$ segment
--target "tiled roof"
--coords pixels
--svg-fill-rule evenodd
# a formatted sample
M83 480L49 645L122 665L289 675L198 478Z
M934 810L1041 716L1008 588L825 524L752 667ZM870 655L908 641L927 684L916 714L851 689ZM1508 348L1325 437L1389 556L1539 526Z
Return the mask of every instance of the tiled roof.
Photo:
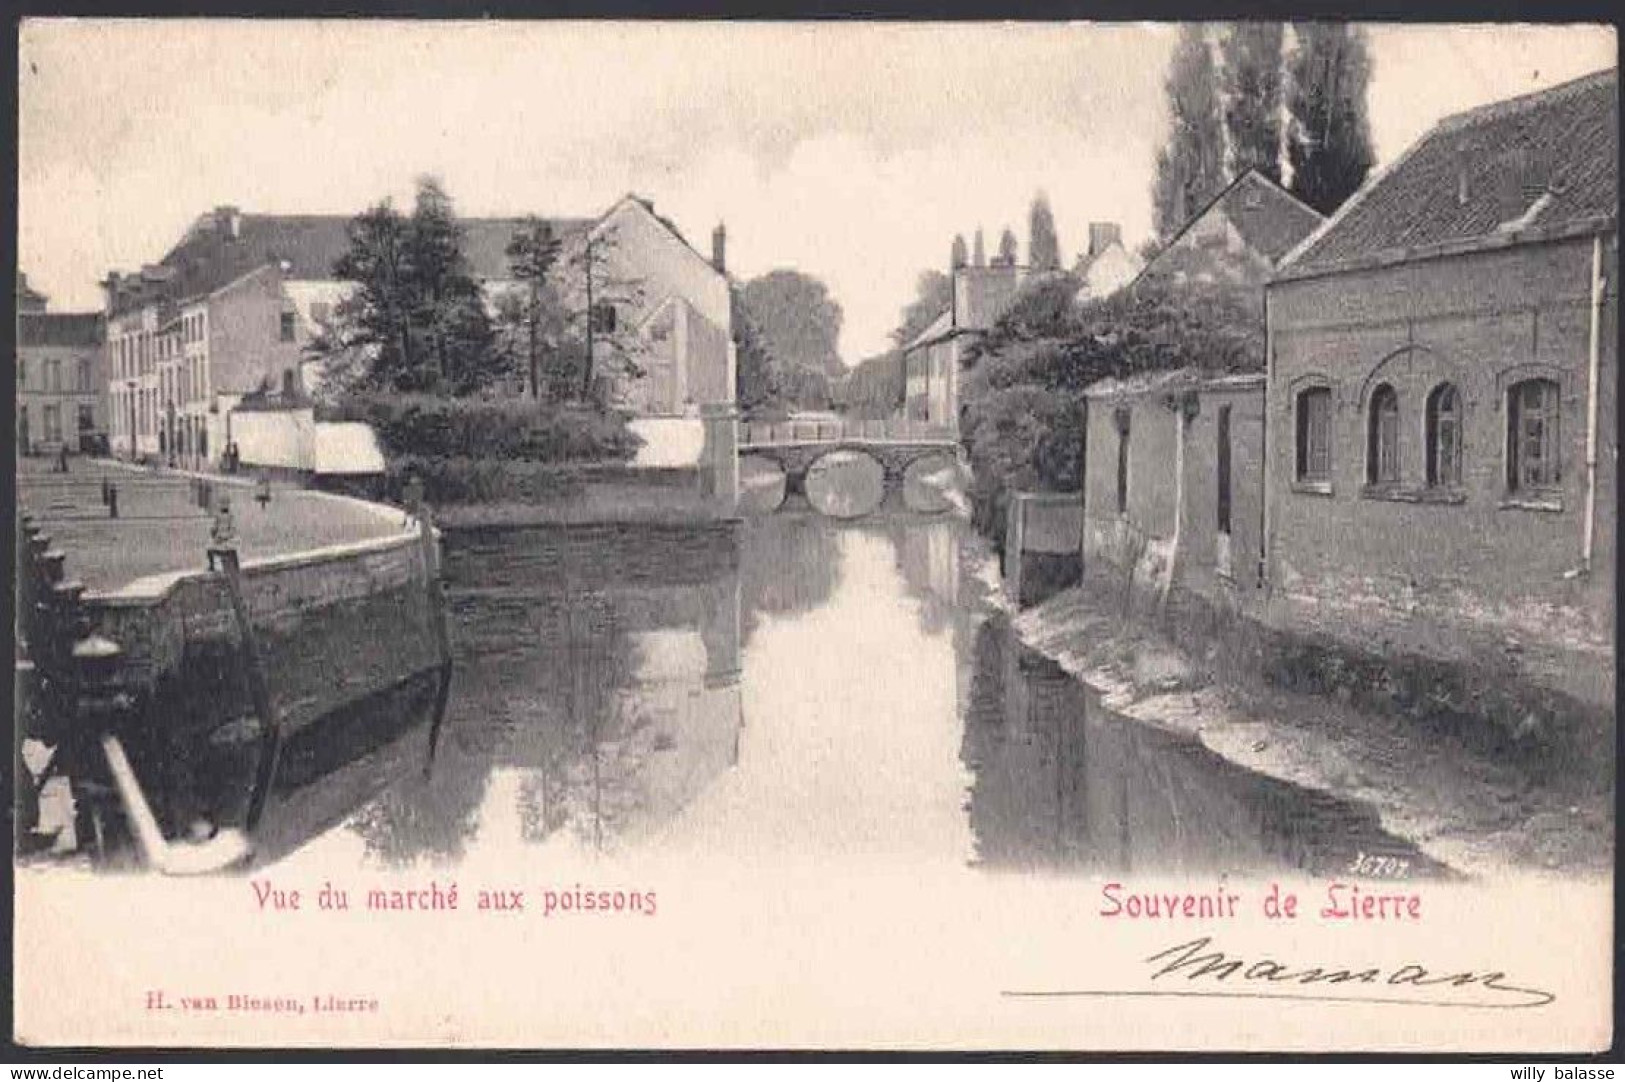
M1141 278L1156 276L1189 245L1181 243L1206 219L1219 214L1228 220L1249 250L1273 265L1322 225L1325 219L1317 212L1256 170L1249 170L1233 181L1194 216L1154 255L1141 272Z
M1385 172L1371 179L1288 264L1288 276L1454 243L1465 243L1527 229L1547 231L1586 227L1587 223L1617 217L1618 94L1616 70L1609 69L1543 91L1478 108L1440 121Z
M238 215L236 237L231 236L228 215L216 212L204 216L162 260L160 274L169 274L159 287L167 300L178 301L206 295L263 266L285 264L287 277L298 280L333 279L333 266L349 247L348 231L351 215ZM483 279L510 278L506 247L523 218L472 218L459 220L464 232L463 249L473 276ZM571 218L550 221L561 238L585 230L593 220Z
M1250 170L1240 178L1220 201L1226 213L1250 248L1274 262L1278 261L1324 222L1324 217L1263 175Z
M101 313L58 313L37 312L18 314L18 346L95 347L103 342L103 322Z
M1248 390L1263 387L1267 378L1264 373L1231 373L1217 376L1207 375L1195 368L1187 367L1142 372L1123 377L1105 377L1087 386L1084 390L1085 396L1091 398L1129 397L1155 392L1163 392L1189 388L1217 391Z
M942 337L951 330L950 310L946 305L935 319L934 319L912 339L901 347L902 352L908 352Z

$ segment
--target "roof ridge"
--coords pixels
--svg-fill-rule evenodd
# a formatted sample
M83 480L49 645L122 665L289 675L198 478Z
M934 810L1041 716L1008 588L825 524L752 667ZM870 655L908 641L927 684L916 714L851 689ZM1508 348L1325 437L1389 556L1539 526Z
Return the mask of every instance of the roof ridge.
M1539 107L1572 95L1588 91L1596 84L1617 81L1618 67L1610 67L1586 74L1549 87L1481 105L1446 116L1436 123L1433 130L1442 133L1468 128L1526 110Z

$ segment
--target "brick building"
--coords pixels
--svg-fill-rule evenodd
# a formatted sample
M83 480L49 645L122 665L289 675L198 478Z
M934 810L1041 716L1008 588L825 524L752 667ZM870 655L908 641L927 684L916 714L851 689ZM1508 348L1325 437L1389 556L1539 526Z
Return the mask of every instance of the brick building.
M1088 388L1082 553L1085 569L1115 568L1166 600L1175 590L1192 592L1219 607L1249 609L1258 602L1260 534L1262 528L1264 373L1203 374L1189 368L1100 381Z
M107 430L102 363L103 322L100 312L49 313L47 297L28 287L25 274L17 274L15 438L18 454L52 454L64 448L74 453L98 450Z
M1264 357L1249 356L1237 371L1199 371L1194 368L1145 373L1126 379L1108 379L1088 387L1084 471L1083 561L1087 572L1110 568L1153 590L1162 603L1189 592L1216 608L1262 612L1261 570L1264 492ZM1213 289L1242 298L1264 332L1263 286L1280 259L1324 222L1324 218L1256 171L1248 171L1221 192L1162 247L1130 283L1131 290L1155 283L1179 295Z
M1016 297L1027 278L1027 268L996 259L990 264L953 267L950 303L938 317L902 349L905 378L904 417L950 428L957 428L959 409L959 378L964 359L971 345L988 331Z
M1616 72L1608 71L1441 121L1285 259L1268 292L1269 354L1266 564L1274 622L1329 630L1374 650L1487 650L1503 659L1550 651L1593 657L1591 699L1611 702L1616 491L1618 113ZM1567 662L1554 662L1554 679L1582 679Z
M319 383L309 351L355 286L334 277L332 268L348 248L348 215L250 215L226 205L200 216L163 259L132 274L111 273L106 280L106 362L112 450L127 457L154 456L192 467L217 462L233 438L232 413L244 396L265 389L287 392ZM601 246L593 261L595 275L637 286L632 300L594 300L596 325L636 337L644 375L619 395L638 416L697 415L701 403L732 402L735 379L728 290L725 273L694 249L644 201L628 196L597 219L560 219L550 222L563 243L556 286L566 304L586 305L575 253L591 239ZM464 256L494 309L503 293L515 288L505 248L523 222L516 218L462 219ZM713 260L723 259L721 230L717 231Z

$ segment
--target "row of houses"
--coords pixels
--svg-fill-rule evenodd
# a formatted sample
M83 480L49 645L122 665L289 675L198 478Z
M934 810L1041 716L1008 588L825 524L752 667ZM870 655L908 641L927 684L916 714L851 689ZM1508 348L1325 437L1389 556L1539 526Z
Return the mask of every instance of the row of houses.
M16 283L17 334L15 356L16 393L14 434L19 455L54 454L64 449L74 453L104 448L106 429L103 316L98 312L51 312L48 298L29 286L26 274L19 272Z
M100 377L107 437L115 454L202 468L218 464L229 446L242 446L233 421L245 404L256 413L270 406L309 409L308 394L321 384L322 366L311 349L331 329L341 304L354 293L355 284L335 278L334 266L350 245L348 216L252 214L224 205L200 216L163 258L132 273L110 273L105 281L104 354ZM597 218L549 220L561 247L553 286L562 303L585 312L588 266L600 287L589 317L597 329L636 338L640 371L613 392L631 414L649 418L698 418L701 406L734 401L735 366L723 228L717 227L708 259L647 201L629 194ZM505 250L524 220L509 218L461 219L464 255L494 314L506 293L526 288L514 279ZM517 371L504 389L509 394L529 394L525 372ZM603 282L635 283L606 298Z
M1225 188L1147 261L1124 247L1119 224L1102 220L1089 223L1087 246L1071 269L1078 304L1105 298L1153 276L1174 280L1219 280L1226 284L1261 287L1285 254L1323 221L1323 217L1257 171L1251 169ZM959 375L971 348L1009 308L1034 277L1027 266L997 259L988 264L957 265L950 268L951 298L938 318L902 347L905 381L903 416L954 429L959 422Z
M1325 221L1306 208L1286 210L1277 187L1252 173L1238 181L1169 248L1163 272L1211 274L1216 266L1258 283L1268 351L1257 373L1160 372L1089 388L1082 544L1085 567L1125 569L1160 595L1193 598L1208 609L1256 618L1269 627L1350 638L1373 651L1549 654L1552 679L1598 703L1611 703L1617 458L1617 73L1608 71L1444 119Z
M991 329L1034 277L1029 267L997 257L993 261L950 266L950 299L938 317L901 347L904 380L903 417L957 431L960 403L959 376L972 346ZM1117 222L1091 222L1087 249L1080 255L1071 273L1078 282L1078 302L1109 295L1131 283L1144 268L1144 261L1124 247Z

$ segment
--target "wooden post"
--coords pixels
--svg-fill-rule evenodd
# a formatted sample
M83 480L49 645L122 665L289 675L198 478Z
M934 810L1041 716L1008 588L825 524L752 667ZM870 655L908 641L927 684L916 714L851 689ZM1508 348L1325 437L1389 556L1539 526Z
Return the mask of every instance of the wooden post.
M440 670L434 711L431 724L425 774L432 771L447 703L453 667L453 661L438 562L435 556L435 542L431 517L426 507L420 503L417 510L420 526L420 540L431 621L434 626L440 660Z
M241 588L239 556L234 546L225 545L208 550L210 567L219 566L240 638L244 669L253 706L262 728L262 748L257 774L246 819L247 828L253 831L263 813L277 772L282 740L280 720L275 711L259 657L257 642Z

